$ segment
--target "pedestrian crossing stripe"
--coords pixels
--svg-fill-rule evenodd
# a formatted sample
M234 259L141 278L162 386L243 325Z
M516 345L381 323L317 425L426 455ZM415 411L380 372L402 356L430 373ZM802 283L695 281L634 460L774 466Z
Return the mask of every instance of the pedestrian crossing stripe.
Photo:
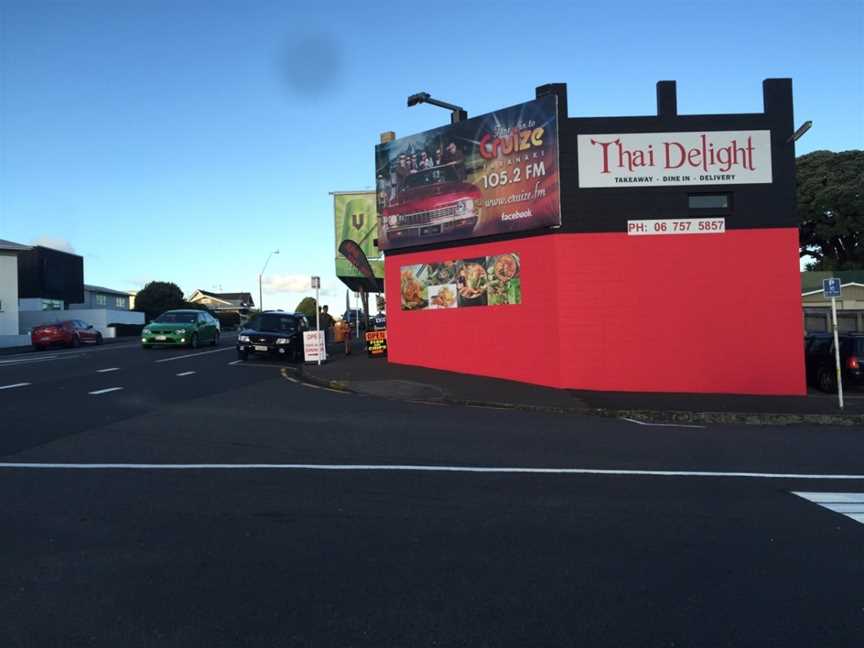
M846 492L847 493L829 492L798 492L792 491L793 494L834 512L844 515L860 523L864 524L864 493Z

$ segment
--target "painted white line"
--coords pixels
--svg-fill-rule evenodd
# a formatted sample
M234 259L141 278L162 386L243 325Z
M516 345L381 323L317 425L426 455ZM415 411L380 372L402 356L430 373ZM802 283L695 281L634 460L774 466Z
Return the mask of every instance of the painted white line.
M119 370L119 368L107 368L103 369L97 370L97 373L105 373L114 372Z
M2 386L0 386L0 390L3 390L16 388L23 387L31 385L31 383L27 382L21 382L23 383L18 383Z
M682 428L701 429L705 429L707 426L697 425L681 424L657 423L647 422L625 417L620 417L622 420L643 426L660 427L673 427Z
M196 371L188 371L184 372L181 372L176 374L176 376L181 377L192 375L196 373Z
M315 389L324 389L323 387L313 384L305 382L301 382L300 384L306 387L312 388Z
M794 491L793 494L816 503L840 503L844 502L849 503L864 503L864 492L860 493L851 493L845 492L841 493L833 492L808 492Z
M121 390L125 389L122 387L111 387L113 388L108 388L100 390L92 391L88 392L89 395L100 395Z
M20 358L16 358L5 360L0 360L0 365L12 364L16 364L24 362L44 361L47 360L55 359L58 357L55 355L40 355L36 356L32 355L28 355L28 356Z
M235 350L233 346L231 347L226 347L208 351L171 357L155 361L155 363L161 363L179 360L188 358L201 356L221 352L227 351L231 351Z
M800 492L792 491L793 494L818 505L833 512L843 515L854 520L864 525L864 493L852 493Z
M658 470L569 468L507 467L425 465L355 464L183 464L87 463L0 462L0 469L55 469L88 470L114 469L121 470L263 470L302 471L413 472L450 473L529 474L608 476L640 476L685 477L824 480L849 480L864 481L864 474L823 474L734 472Z
M233 366L238 364L242 362L242 360L238 360L240 359L233 361L228 363L229 366Z
M300 381L296 378L288 376L284 376L286 379L293 383L300 383Z

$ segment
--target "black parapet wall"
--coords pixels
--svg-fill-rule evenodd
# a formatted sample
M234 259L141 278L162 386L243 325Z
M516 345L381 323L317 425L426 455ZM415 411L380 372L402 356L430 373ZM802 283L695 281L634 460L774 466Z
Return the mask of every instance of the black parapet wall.
M19 298L36 298L62 300L65 304L84 303L83 259L81 256L40 246L35 246L29 250L18 253Z
M728 210L716 213L726 218L726 229L798 227L795 196L795 144L788 141L794 130L791 79L766 79L763 83L764 113L678 115L675 81L657 82L657 115L628 117L567 117L567 89L563 84L547 84L536 89L537 98L551 93L559 95L559 114L562 222L559 232L626 232L627 220L670 219L710 215L703 212L696 214L690 210L688 196L695 193L730 193L731 204ZM714 131L771 130L772 183L646 187L579 188L578 136L589 134Z

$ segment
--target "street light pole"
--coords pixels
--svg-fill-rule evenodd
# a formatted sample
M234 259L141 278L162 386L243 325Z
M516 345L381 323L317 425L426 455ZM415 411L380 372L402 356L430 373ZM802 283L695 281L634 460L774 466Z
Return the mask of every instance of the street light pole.
M263 312L263 299L262 278L268 264L273 254L279 254L279 249L273 251L269 254L260 274L259 275L259 311Z

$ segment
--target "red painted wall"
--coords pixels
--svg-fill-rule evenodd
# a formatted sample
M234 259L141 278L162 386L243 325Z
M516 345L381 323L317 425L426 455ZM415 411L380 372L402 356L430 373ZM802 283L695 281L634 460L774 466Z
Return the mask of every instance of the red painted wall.
M784 229L734 230L715 235L629 237L625 234L557 234L387 257L385 267L390 361L558 387L595 390L767 394L805 394L797 228ZM505 253L516 252L521 258L522 304L433 311L400 311L400 266Z

